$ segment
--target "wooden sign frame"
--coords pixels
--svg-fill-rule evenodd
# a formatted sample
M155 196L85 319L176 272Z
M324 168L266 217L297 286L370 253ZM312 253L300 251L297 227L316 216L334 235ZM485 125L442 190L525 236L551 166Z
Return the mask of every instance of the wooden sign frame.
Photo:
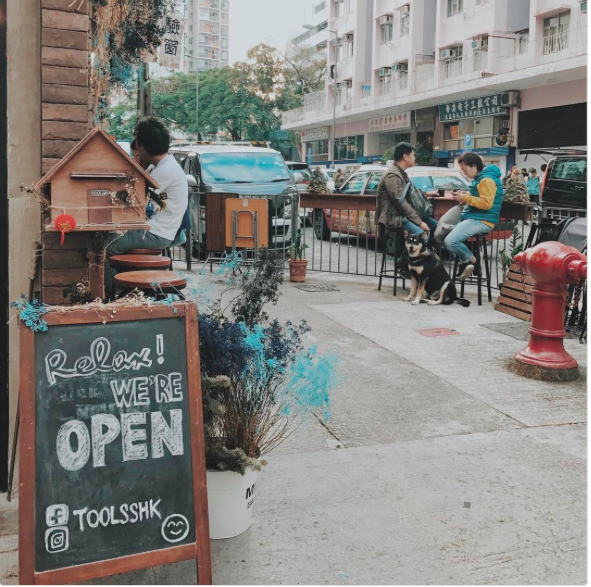
M36 399L35 360L35 334L21 322L20 413L21 436L19 450L20 467L19 524L19 584L52 584L73 583L196 558L198 584L210 585L212 581L206 478L198 335L197 307L192 303L180 302L169 306L143 307L117 306L117 313L83 308L61 312L50 312L43 316L49 326L99 324L103 322L107 313L109 323L144 320L185 318L187 365L187 382L192 463L196 539L194 543L49 571L37 572L35 566L35 404Z

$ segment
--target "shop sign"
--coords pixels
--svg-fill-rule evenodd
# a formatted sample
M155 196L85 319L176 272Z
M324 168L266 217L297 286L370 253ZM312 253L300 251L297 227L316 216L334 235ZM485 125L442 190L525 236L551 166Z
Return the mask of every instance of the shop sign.
M377 118L373 118L369 120L369 132L382 132L391 130L406 129L411 128L411 112L408 111L403 113L384 116Z
M441 122L453 121L463 119L477 118L485 116L508 114L508 109L502 105L502 94L494 95L476 98L457 101L439 105L439 114Z
M165 16L165 31L160 49L159 60L160 65L170 69L179 69L181 66L181 58L182 38L185 27L185 23L183 19L173 14Z
M306 130L301 131L301 142L307 142L319 140L324 140L328 139L328 127L322 127L318 128Z
M434 132L435 128L435 118L430 118L428 119L418 119L416 122L416 132Z

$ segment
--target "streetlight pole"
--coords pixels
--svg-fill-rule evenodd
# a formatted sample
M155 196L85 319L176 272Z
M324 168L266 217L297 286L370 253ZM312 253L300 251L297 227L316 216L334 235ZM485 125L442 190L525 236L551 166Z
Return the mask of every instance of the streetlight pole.
M197 140L200 140L199 125L199 59L192 56L193 55L185 54L184 57L188 58L197 62L196 71L196 112L195 116L196 118Z
M332 128L333 154L332 161L332 167L334 170L336 158L335 156L336 146L336 94L337 72L337 54L338 32L317 26L306 24L302 27L308 30L326 31L335 35L334 44L334 67L332 71L333 81L333 107ZM327 59L328 61L328 54Z

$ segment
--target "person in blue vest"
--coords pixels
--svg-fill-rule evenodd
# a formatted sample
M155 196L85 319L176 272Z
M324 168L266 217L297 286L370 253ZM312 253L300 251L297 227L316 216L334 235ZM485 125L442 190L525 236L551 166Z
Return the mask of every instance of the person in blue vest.
M495 165L485 166L480 156L472 152L466 152L461 155L458 161L459 166L466 177L472 180L469 193L463 192L454 192L452 198L464 205L460 222L445 239L444 244L447 250L458 257L459 261L458 278L467 279L472 275L476 260L466 243L469 238L479 235L485 235L492 231L499 219L503 200L503 189L501 179L501 170Z
M529 176L526 181L527 190L531 201L537 203L539 202L540 190L540 180L537 174L537 170L533 167L529 169Z

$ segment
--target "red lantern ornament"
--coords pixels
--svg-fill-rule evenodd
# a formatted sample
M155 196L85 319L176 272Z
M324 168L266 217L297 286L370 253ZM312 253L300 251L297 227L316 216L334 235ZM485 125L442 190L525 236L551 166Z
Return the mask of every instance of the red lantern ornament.
M56 229L60 231L61 235L61 245L65 244L64 243L65 233L72 232L76 226L76 222L74 217L68 214L64 214L58 216L55 221L55 225Z

